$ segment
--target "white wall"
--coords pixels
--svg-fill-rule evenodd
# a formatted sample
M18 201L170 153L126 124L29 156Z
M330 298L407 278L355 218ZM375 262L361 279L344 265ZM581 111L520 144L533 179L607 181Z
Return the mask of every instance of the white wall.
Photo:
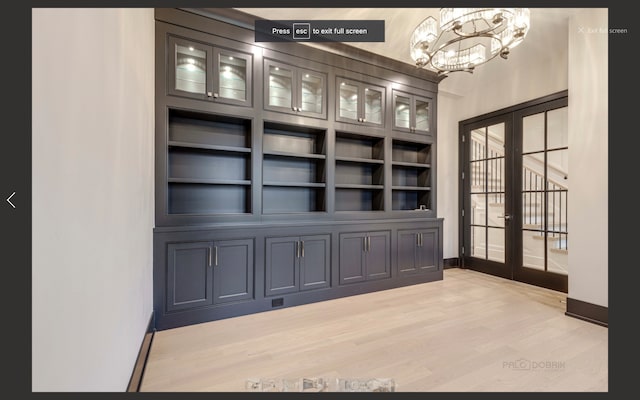
M569 25L569 105L568 109L569 143L569 171L571 178L568 221L569 233L569 297L602 306L608 306L608 38L606 31L608 26L608 9L585 9L572 18Z
M32 150L33 227L32 234L32 390L37 391L122 391L126 389L152 310L153 149L154 125L154 22L153 9L34 9L32 15Z
M559 20L554 32L530 32L524 42L513 50L507 60L497 58L482 66L479 66L473 74L457 73L450 75L439 84L438 103L438 125L437 202L438 216L444 218L444 258L458 257L458 235L459 225L458 212L459 140L458 123L463 120L501 109L567 89L568 79L567 24ZM540 43L548 43L550 46L541 46ZM535 20L531 20L534 27Z

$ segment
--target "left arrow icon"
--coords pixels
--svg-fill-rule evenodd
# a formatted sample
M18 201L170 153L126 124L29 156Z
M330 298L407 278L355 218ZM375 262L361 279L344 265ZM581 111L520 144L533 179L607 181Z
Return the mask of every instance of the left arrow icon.
M15 195L15 192L13 192L6 200L14 209L16 208L14 204L11 202L11 198Z

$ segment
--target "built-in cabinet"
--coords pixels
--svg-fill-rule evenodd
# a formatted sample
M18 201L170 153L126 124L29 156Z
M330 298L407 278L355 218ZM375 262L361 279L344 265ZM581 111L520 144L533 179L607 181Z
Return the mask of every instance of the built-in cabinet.
M393 129L399 131L407 132L425 135L430 135L432 132L432 119L433 99L397 90L393 90Z
M326 106L327 102L327 74L271 60L264 59L264 109L292 114L320 118L326 118L327 112Z
M169 37L168 43L169 53L168 93L173 95L189 97L202 100L244 106L252 106L252 66L253 58L251 54L209 45L176 37Z
M196 308L218 304L246 300L253 298L253 274L254 270L253 259L253 239L244 239L240 240L227 240L200 242L167 243L167 288L166 293L167 303L166 307L167 311L173 311Z
M346 57L294 43L254 43L254 32L232 23L227 12L225 22L177 9L156 9L156 101L155 180L156 217L154 233L154 303L156 328L162 329L401 286L442 279L442 220L436 218L435 175L436 154L435 105L437 82L435 75L378 57Z
M420 273L425 273L437 270L438 266L438 233L436 229L404 229L397 232L397 258L398 274L402 276Z
M388 278L390 277L390 240L391 236L389 231L382 231L380 232L368 232L346 233L340 234L340 255L339 259L340 265L340 284L345 284L370 280Z
M286 237L267 237L266 242L266 261L265 265L266 277L266 295L270 296L328 287L330 283L330 235L310 235L306 236Z
M336 121L346 122L372 126L383 127L385 122L385 112L386 90L382 87L337 76L336 79L336 91L337 95L336 108Z

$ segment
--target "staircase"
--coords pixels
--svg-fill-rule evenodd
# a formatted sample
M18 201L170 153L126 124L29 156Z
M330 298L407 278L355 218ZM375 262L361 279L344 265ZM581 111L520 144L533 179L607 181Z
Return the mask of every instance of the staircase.
M568 258L567 201L568 189L567 172L551 165L547 165L548 183L548 210L544 210L545 183L544 178L544 161L531 156L523 158L522 183L522 196L523 212L522 217L523 265L530 268L544 270L545 256L545 236L547 248L547 271L568 274ZM484 142L484 136L480 140L472 134L471 139L473 159L487 158L487 163L471 163L471 192L487 192L487 206L485 206L484 195L471 195L471 221L475 221L479 225L484 225L485 215L489 226L504 226L504 195L496 192L504 192L504 183L502 178L504 171L504 148L501 141L489 137L488 146ZM484 230L478 229L472 244L472 255L484 258L485 252L488 248L488 259L503 262L505 254L503 230L489 229L489 237L484 239ZM547 225L545 234L545 215Z

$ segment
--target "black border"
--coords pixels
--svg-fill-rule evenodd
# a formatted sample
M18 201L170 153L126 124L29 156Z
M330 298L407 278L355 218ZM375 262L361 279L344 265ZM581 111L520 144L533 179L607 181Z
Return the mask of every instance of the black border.
M20 189L25 188L24 197L14 197L20 207L12 217L1 212L2 242L4 253L4 286L2 297L5 301L5 328L8 335L5 363L13 372L6 379L11 381L4 389L11 394L22 394L21 398L83 398L92 397L111 398L127 394L99 393L63 394L45 393L33 393L29 396L23 396L31 390L31 203L31 7L175 7L212 6L211 1L184 1L180 2L158 1L118 1L104 2L75 0L56 2L41 0L28 3L11 2L5 5L4 20L0 27L2 34L5 54L11 54L11 63L2 63L2 76L12 76L4 81L5 105L1 110L4 132L0 158L0 180L2 188L13 183ZM557 397L605 397L632 392L635 372L633 352L627 350L634 347L631 339L632 329L625 329L636 313L631 308L634 301L633 274L636 269L632 253L635 243L634 226L629 220L637 212L627 191L628 178L637 169L632 152L638 136L630 117L638 112L632 106L637 102L629 82L637 79L635 67L625 53L637 48L637 25L633 19L634 15L623 4L600 1L537 1L521 5L532 7L609 7L609 27L630 29L626 35L609 35L609 295L609 324L610 362L609 393L568 393L564 394L544 393L477 394L469 393L422 393L405 395L417 398L529 398L550 396ZM396 0L392 2L368 0L330 1L324 0L321 7L388 7L391 2L394 7L438 7L444 3ZM215 6L263 7L265 3L258 0L246 1L217 0ZM268 3L270 7L283 6L298 7L304 4L312 8L318 2L289 0ZM193 396L185 394L149 394L149 398L187 398ZM447 1L447 6L468 6L470 2ZM233 396L210 394L206 397L224 398ZM470 3L481 5L477 0ZM239 394L245 399L248 394Z

